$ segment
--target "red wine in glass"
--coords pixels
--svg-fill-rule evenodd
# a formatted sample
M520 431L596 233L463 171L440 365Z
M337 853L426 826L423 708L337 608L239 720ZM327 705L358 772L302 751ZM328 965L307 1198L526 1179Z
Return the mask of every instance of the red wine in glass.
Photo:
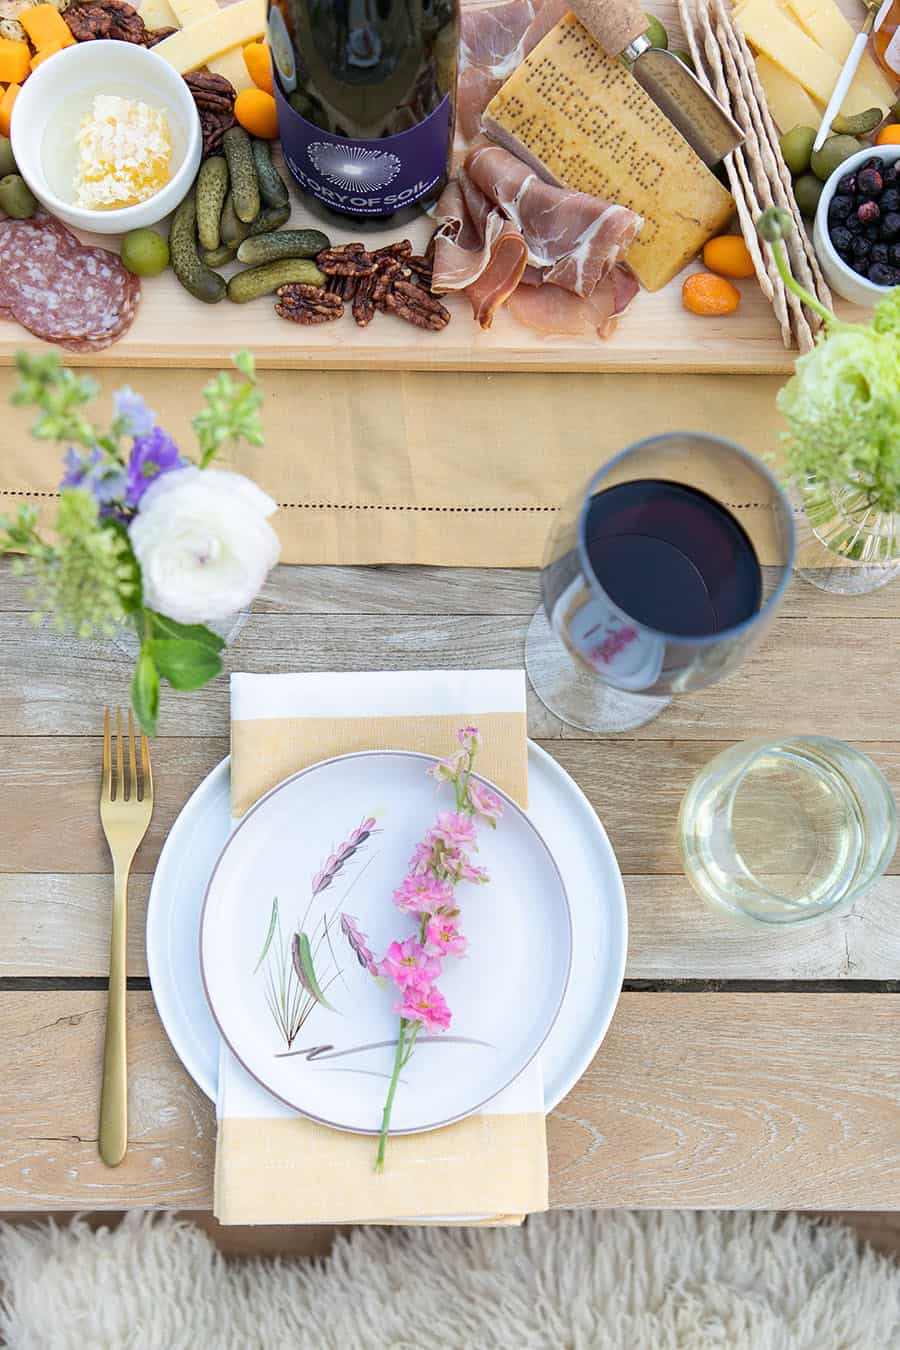
M607 488L592 497L585 524L587 554L597 580L614 604L639 624L662 633L689 638L707 637L742 623L759 611L762 595L762 574L753 544L739 521L716 500L694 487L658 479L641 479Z

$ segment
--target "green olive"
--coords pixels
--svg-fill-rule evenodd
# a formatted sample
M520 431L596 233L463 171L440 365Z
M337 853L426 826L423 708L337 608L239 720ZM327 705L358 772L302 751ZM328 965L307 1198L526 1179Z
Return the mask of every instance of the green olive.
M781 137L780 146L785 163L793 176L803 175L809 170L814 141L817 133L815 129L804 126L796 126Z
M673 49L673 53L690 71L695 72L695 65L692 57L689 52L683 49Z
M12 153L11 144L10 140L5 136L0 135L0 178L17 173L17 166Z
M811 153L810 166L814 174L824 182L845 159L860 151L863 147L857 139L848 135L833 135L828 138L819 150Z
M0 179L0 209L10 216L16 219L26 219L33 216L37 208L38 203L22 177L16 174L9 174Z
M794 181L793 188L795 198L799 209L804 216L810 218L814 217L824 185L822 181L812 171L801 175Z
M645 13L644 17L647 21L648 26L644 34L654 48L668 49L668 35L664 26L656 16Z
M128 271L139 276L156 276L165 269L169 261L169 247L165 240L155 230L148 228L137 228L122 236L120 248L121 261Z

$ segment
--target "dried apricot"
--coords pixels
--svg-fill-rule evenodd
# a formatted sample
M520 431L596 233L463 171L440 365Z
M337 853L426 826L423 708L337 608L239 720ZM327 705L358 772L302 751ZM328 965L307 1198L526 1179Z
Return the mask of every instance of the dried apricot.
M708 272L697 272L687 277L682 288L682 300L685 308L694 313L707 316L725 315L734 312L740 303L740 292L726 279Z
M880 145L900 145L900 124L893 123L885 126L879 131L875 138L875 144Z
M749 251L743 238L738 235L724 235L710 239L703 247L703 263L709 270L723 276L734 278L747 278L754 275L754 265Z
M234 114L241 126L250 134L264 140L272 140L278 137L278 122L276 105L273 96L258 88L246 88L238 93L234 106Z
M260 40L246 45L243 49L243 57L247 70L254 85L271 95L274 93L272 78L271 60L268 45Z

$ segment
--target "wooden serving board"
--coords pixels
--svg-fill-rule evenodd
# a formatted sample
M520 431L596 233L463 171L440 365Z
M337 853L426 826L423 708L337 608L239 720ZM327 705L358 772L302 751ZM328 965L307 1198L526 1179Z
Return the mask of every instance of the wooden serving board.
M184 291L171 272L144 281L141 308L133 327L117 344L97 354L64 353L67 364L120 367L216 367L238 348L250 348L262 368L371 369L522 371L791 373L797 352L784 348L773 312L753 278L738 283L743 298L736 314L719 318L692 315L681 304L682 277L698 266L692 262L681 276L656 293L641 291L611 337L603 339L540 336L500 310L490 331L484 332L472 321L469 303L462 297L446 297L453 319L443 333L424 332L392 316L378 314L367 329L359 329L348 315L338 321L310 327L295 325L276 317L271 296L240 306L226 301L206 306ZM433 228L423 216L406 227L389 226L380 230L331 227L312 215L295 190L291 225L323 228L336 244L362 237L372 248L400 237L410 237L417 252L424 248ZM46 349L13 321L0 321L0 365L12 364L17 349ZM658 0L649 6L666 25L672 47L685 47L674 0ZM81 235L86 242L116 248L117 237ZM846 305L840 312L848 319L865 313ZM226 277L241 268L233 265L221 270Z

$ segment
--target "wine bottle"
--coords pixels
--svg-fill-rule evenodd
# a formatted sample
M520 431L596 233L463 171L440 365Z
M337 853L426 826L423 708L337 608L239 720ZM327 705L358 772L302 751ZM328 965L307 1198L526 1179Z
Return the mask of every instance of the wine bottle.
M382 217L436 200L447 180L453 133L459 21L457 0L269 0L268 29L281 140L287 165L302 188L326 208L355 218Z

